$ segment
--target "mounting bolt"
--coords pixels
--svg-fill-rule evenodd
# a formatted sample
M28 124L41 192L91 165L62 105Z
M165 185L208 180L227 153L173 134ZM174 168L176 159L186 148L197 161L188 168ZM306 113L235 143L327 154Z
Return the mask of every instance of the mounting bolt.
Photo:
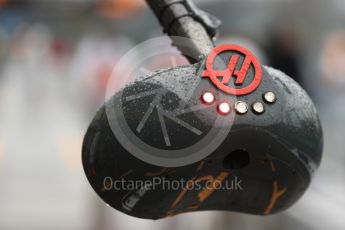
M270 104L272 104L276 102L276 95L272 92L268 91L270 92L266 92L263 96L263 97L265 101L266 102Z
M239 101L235 103L235 109L237 113L242 115L247 113L248 111L248 107L247 103L246 103L242 101Z
M252 106L253 111L257 114L262 114L266 111L265 110L263 103L259 102L255 102Z

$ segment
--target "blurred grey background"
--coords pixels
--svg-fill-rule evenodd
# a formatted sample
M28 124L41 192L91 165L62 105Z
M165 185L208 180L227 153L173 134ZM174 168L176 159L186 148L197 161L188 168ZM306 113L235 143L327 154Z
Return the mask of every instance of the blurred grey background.
M69 229L74 230L172 229L224 230L235 229L248 230L293 229L322 230L326 229L345 230L345 0L194 0L200 7L216 15L223 21L219 43L236 41L254 50L264 63L282 70L294 78L305 87L317 105L322 120L325 137L324 159L309 190L297 204L286 212L268 217L259 217L235 213L209 212L186 214L166 220L150 221L129 217L106 206L91 189L83 173L81 162L81 145L84 133L97 108L103 103L107 81L114 66L123 55L137 44L150 38L162 35L161 29L153 15L142 0L96 0L22 1L0 0L0 229L11 230ZM153 63L153 68L160 65Z

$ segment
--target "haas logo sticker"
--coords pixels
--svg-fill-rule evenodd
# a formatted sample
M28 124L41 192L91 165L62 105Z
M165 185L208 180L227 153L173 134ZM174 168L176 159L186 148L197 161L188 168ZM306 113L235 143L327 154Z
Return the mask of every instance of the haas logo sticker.
M208 56L206 62L206 70L202 73L202 77L209 78L214 85L220 90L228 94L239 96L249 94L255 90L260 84L262 77L262 72L261 65L254 55L248 50L242 47L235 45L223 45L214 49ZM226 70L215 70L215 63L216 59L220 54L226 52L231 53L230 59ZM232 77L236 78L234 81L234 87L229 85ZM244 85L247 78L252 79L250 83L246 85ZM242 65L239 69L238 66L241 58L243 60ZM223 80L219 80L220 77ZM252 68L252 71L249 70Z

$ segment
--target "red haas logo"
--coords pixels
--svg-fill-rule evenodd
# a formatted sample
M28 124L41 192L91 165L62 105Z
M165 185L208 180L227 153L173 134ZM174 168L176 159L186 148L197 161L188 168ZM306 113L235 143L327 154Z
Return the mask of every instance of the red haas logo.
M235 45L224 45L216 48L210 53L207 59L206 64L206 70L202 73L202 77L208 77L217 88L226 93L238 96L252 93L260 84L262 77L262 71L260 63L250 51L242 47ZM224 52L234 52L239 54L233 54L230 59L227 69L223 70L214 70L214 63L217 56ZM249 70L252 65L254 70L254 74L253 79L249 85L244 87L233 88L228 85L232 77L236 77L235 84L237 86L242 86L249 75ZM244 60L240 70L236 69L237 66L240 59L243 54ZM222 81L219 80L218 77L222 77Z

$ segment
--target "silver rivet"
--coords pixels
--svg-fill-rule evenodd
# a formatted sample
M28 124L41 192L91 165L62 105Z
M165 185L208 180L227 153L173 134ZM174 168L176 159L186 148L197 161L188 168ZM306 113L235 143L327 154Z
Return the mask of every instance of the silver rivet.
M266 92L264 95L264 99L267 103L272 104L276 102L276 95L272 92Z
M264 106L261 102L257 102L253 104L252 107L253 111L258 114L261 114L265 112L265 110Z
M239 101L235 103L235 109L238 114L246 114L248 111L248 107L247 103L246 103L242 101Z

